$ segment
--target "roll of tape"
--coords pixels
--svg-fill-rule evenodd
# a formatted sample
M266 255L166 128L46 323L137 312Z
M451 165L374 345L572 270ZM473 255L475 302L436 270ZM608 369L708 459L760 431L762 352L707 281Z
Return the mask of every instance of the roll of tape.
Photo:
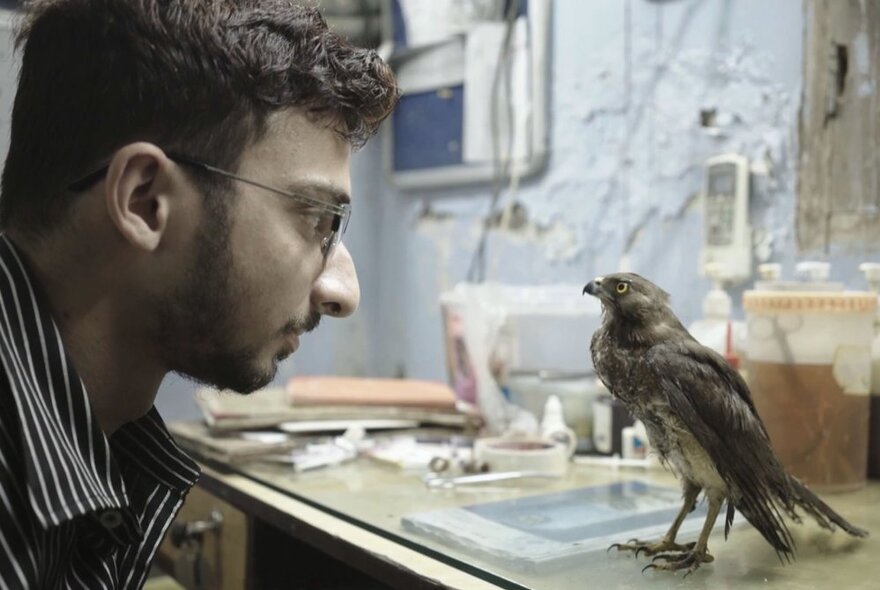
M568 461L568 454L565 446L541 439L484 438L476 440L474 448L475 456L478 462L487 463L491 472L510 471L538 471L561 475L566 472Z

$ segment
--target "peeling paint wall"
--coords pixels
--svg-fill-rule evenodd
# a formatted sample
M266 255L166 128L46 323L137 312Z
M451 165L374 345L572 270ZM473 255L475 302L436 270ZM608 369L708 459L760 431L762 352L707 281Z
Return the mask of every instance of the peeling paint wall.
M794 258L793 223L797 117L801 88L802 6L800 0L698 0L656 3L643 0L557 0L554 4L552 46L551 155L547 170L539 177L522 181L515 195L505 193L501 203L517 204L508 227L500 227L497 215L488 242L486 278L514 284L581 283L594 276L619 269L625 254L630 268L657 281L672 294L675 307L687 324L699 316L701 300L711 285L697 273L703 221L696 197L701 187L704 160L726 151L743 153L767 173L755 177L752 199L752 224L757 233L761 258L781 261L789 269ZM380 247L384 264L380 309L385 347L377 370L389 374L401 372L413 377L445 379L437 295L465 278L491 199L488 186L419 192L384 191ZM589 335L583 334L585 352Z

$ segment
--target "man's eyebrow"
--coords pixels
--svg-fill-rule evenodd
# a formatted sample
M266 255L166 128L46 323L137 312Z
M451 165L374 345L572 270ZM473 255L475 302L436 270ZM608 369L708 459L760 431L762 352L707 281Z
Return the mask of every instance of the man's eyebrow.
M300 183L292 183L286 186L285 191L296 194L303 194L331 204L338 205L349 204L352 200L347 192L332 184L320 182L302 182Z

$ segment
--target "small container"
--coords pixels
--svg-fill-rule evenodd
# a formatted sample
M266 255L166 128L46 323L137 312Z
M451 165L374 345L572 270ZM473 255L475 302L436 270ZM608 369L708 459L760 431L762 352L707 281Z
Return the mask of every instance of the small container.
M810 291L837 292L842 291L846 288L842 283L829 280L830 272L830 263L817 261L805 261L797 264L794 271L801 280L785 280L781 279L782 269L780 263L766 263L758 265L758 272L760 279L755 282L755 291Z
M650 444L645 427L641 421L636 420L633 425L623 428L621 437L622 443L622 459L637 459L642 460L646 459L650 450Z
M602 395L593 404L593 436L594 450L601 454L623 456L623 431L634 424L634 419L623 402L609 395Z
M507 378L507 385L510 395L510 401L534 414L539 422L543 420L545 408L550 397L555 395L559 400L566 424L577 434L579 450L592 447L593 414L592 416L593 402L599 394L596 376L591 372L574 372L550 370L512 369Z
M543 439L563 445L570 456L575 452L578 442L577 434L567 425L564 414L561 402L557 395L550 395L544 407L540 427L541 435Z
M871 348L877 296L868 292L803 291L747 291L742 298L748 325L746 362L749 384L757 410L766 426L775 450L786 469L815 489L830 491L853 489L865 485L866 477Z
M440 295L439 300L442 321L447 374L460 404L473 407L482 415L487 433L499 435L509 427L507 371L516 367L552 368L568 371L590 370L590 361L583 349L583 335L592 333L601 323L601 306L596 298L582 297L583 284L531 285L508 285L488 282L479 284L461 283Z
M874 338L872 342L871 357L871 393L868 444L868 477L872 479L880 479L880 312L874 317ZM864 273L870 289L873 293L880 294L880 263L867 262L860 265L859 270Z

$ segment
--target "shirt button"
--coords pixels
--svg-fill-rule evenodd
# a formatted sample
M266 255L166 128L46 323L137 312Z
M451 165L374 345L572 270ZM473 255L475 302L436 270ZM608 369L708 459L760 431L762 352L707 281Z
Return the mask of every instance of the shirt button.
M122 524L122 517L119 511L115 510L104 510L99 516L99 523L107 529L111 530L116 528Z

